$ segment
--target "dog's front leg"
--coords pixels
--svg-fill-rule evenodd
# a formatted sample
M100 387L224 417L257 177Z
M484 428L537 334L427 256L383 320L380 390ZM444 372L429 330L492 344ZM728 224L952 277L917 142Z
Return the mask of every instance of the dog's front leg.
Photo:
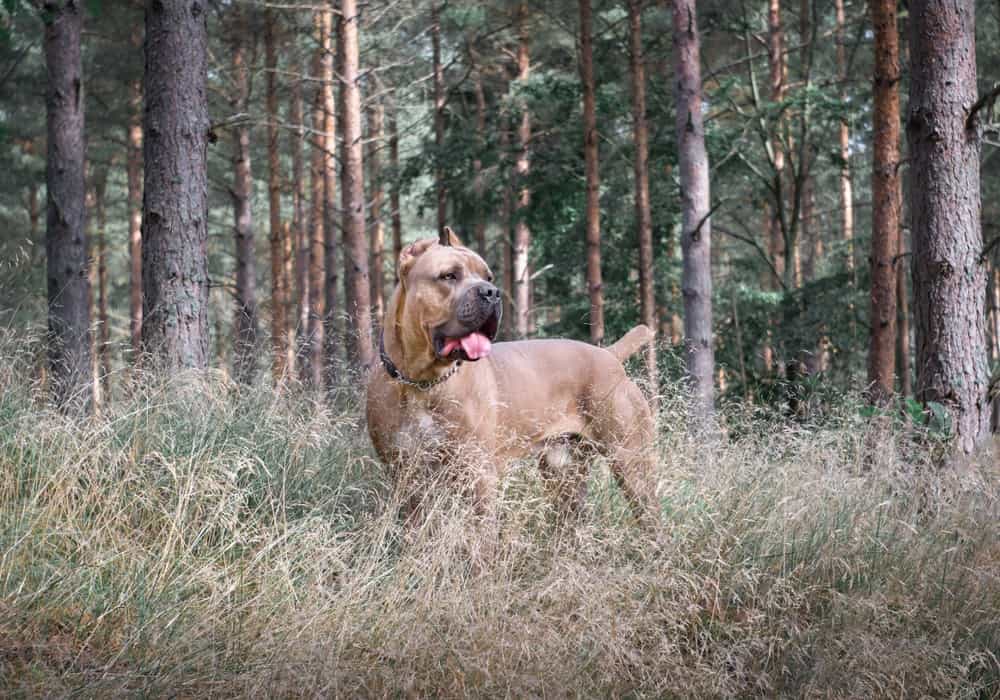
M472 484L472 494L476 520L476 530L474 541L469 543L474 566L481 569L486 567L494 560L499 544L499 476L493 464L483 464L477 471Z

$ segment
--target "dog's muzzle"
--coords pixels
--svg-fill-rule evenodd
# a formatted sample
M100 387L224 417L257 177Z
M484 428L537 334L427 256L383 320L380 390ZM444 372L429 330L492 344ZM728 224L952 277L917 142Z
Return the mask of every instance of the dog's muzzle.
M440 357L461 360L478 360L490 354L492 342L498 333L502 311L502 300L500 290L488 282L478 282L465 291L456 304L454 318L436 329L434 337L435 350Z
M501 305L501 298L500 291L492 284L484 282L470 287L461 298L456 310L456 320L469 331L479 330L490 318L496 314L498 309Z

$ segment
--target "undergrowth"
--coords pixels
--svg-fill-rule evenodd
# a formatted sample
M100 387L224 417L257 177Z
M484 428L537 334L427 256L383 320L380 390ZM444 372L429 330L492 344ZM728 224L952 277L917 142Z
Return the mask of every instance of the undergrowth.
M685 435L676 406L663 407L659 470L662 522L649 530L636 527L605 468L595 466L584 515L573 525L557 524L532 465L517 466L505 479L500 550L485 565L470 564L476 529L467 504L443 488L420 527L400 524L386 470L372 458L355 393L347 387L334 410L291 391L237 390L220 376L179 378L166 383L135 375L100 417L76 421L45 408L17 340L0 341L0 696L553 696L862 698L867 697L1000 698L1000 482L995 464L943 471L930 465L926 436L864 418L847 399L811 426L730 406L723 417L727 437L705 442Z

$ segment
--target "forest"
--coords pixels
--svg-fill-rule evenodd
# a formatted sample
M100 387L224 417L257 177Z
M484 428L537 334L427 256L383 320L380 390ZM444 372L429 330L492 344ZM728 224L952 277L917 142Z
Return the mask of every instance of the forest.
M1000 22L999 0L0 0L0 694L16 696L309 696L997 697L1000 693ZM640 323L655 337L624 364L655 419L655 519L637 523L612 459L588 457L581 512L568 524L546 496L549 485L531 460L516 460L499 483L497 548L486 560L477 559L482 513L442 469L421 483L423 519L409 522L398 470L382 461L366 427L365 387L372 376L399 373L386 351L415 242L458 240L483 260L501 297L495 341L566 337L607 349Z

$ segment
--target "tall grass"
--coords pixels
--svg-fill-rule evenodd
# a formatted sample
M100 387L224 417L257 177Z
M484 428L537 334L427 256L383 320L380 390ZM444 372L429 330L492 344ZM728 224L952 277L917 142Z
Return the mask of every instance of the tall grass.
M477 567L469 564L476 528L465 502L442 488L422 525L405 529L398 521L385 471L371 456L360 412L347 392L342 409L328 410L292 393L238 391L216 376L161 383L141 378L99 418L67 419L41 405L17 341L5 338L0 350L0 695L267 697L420 695L730 697L1000 697L1000 479L995 465L944 473L929 466L923 437L865 423L847 401L819 424L808 427L733 407L726 415L730 438L706 445L678 431L675 408L664 408L660 468L662 524L650 530L636 527L605 469L595 468L585 513L574 525L557 524L531 465L516 468L505 481L501 545L495 558Z

